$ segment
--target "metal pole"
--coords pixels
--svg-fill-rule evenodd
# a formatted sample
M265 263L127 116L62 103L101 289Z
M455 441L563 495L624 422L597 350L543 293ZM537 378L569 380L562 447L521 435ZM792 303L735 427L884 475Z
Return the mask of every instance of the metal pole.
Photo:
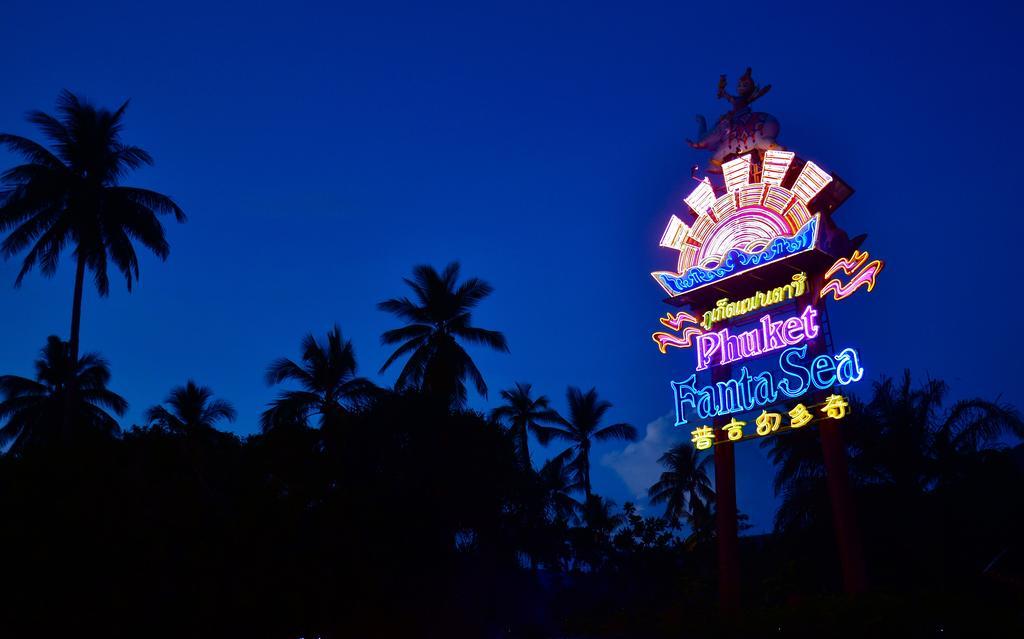
M867 590L867 579L860 534L856 518L856 511L850 482L845 448L840 425L835 420L824 420L819 425L820 438L840 562L844 592L853 596ZM826 351L826 329L831 339L824 301L819 299L819 292L817 284L811 292L815 301L814 306L822 320L823 334L811 344L810 350L816 354ZM815 400L824 401L824 393Z
M719 605L723 611L734 611L740 608L740 574L738 540L738 527L736 497L734 442L728 441L726 433L714 422L716 443L714 450L718 565ZM731 375L731 366L725 365L712 369L712 382L728 380Z

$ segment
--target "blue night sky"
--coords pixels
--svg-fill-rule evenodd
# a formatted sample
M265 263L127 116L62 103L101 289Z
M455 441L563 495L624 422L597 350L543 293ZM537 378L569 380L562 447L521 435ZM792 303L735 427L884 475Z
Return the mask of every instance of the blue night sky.
M725 106L714 98L719 73L729 74L730 89L747 64L773 90L756 105L780 118L780 143L841 176L858 190L836 218L853 235L870 232L865 248L889 262L876 290L831 308L836 345L859 346L869 377L903 371L946 379L957 396L982 395L1024 405L1024 394L1015 383L1017 294L1005 287L1024 227L1015 204L1020 126L1019 10L1008 3L931 3L928 10L829 3L793 9L770 4L525 3L399 4L211 3L69 3L60 7L17 0L5 3L0 38L5 60L0 130L40 137L23 119L28 109L52 110L58 91L65 87L109 107L131 97L124 139L152 151L158 163L126 181L172 194L191 218L184 226L168 221L171 259L143 258L141 283L130 295L119 285L106 300L89 289L84 302L83 350L101 352L113 363L112 387L132 403L125 427L191 376L239 408L238 434L254 433L259 413L276 392L261 380L266 365L276 356L296 357L304 333L323 333L336 321L354 342L362 371L380 384L392 384L398 370L376 374L388 353L378 336L397 322L374 308L378 301L404 292L401 280L415 264L461 260L464 272L491 281L497 291L476 313L476 324L505 331L512 354L472 351L493 392L525 379L563 408L565 385L594 386L615 405L608 417L639 426L643 442L600 446L594 459L594 489L620 503L634 498L661 472L654 460L681 435L669 426L670 380L690 374L692 354L659 355L649 337L666 307L649 271L673 267L674 252L657 247L660 232L690 186L689 167L707 158L683 143L695 134L694 113L716 116ZM73 272L67 258L53 281L34 274L14 290L18 260L0 263L0 305L4 310L0 368L26 375L47 335L68 333ZM770 467L758 445L748 444L738 452L738 506L764 531L774 512ZM560 450L534 448L537 462ZM15 160L0 152L0 168Z

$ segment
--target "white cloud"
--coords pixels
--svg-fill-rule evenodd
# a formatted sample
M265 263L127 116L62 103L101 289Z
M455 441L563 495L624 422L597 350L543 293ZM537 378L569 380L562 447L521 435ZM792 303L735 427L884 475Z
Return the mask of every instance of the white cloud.
M664 468L656 462L671 446L686 438L686 434L674 426L674 413L669 413L647 424L645 434L641 440L628 444L623 450L608 453L601 458L601 464L610 468L616 472L641 504L647 504L647 489L658 480Z

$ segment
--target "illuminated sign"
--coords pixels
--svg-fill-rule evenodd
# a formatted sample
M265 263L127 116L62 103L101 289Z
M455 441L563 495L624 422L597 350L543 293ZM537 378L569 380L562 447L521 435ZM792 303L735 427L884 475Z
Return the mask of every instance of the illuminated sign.
M699 335L695 339L697 356L696 370L701 371L707 369L717 357L717 364L723 365L795 345L803 341L813 339L819 334L819 327L816 321L818 313L813 307L809 306L797 317L790 317L783 320L773 320L770 314L762 316L756 328L736 334L731 334L728 328Z
M722 165L727 192L717 197L707 177L684 201L696 217L690 226L676 216L672 216L659 244L680 251L676 272L656 271L651 274L670 296L679 296L770 263L780 261L816 247L819 231L819 216L810 214L808 205L833 179L812 162L807 162L790 188L783 188L782 182L795 155L790 152L770 150L765 152L764 169L759 182L751 182L753 163L750 155L740 157Z
M862 239L850 239L830 218L835 208L852 191L841 183L821 203L814 201L836 180L812 162L796 163L794 152L766 149L724 162L719 186L704 177L684 200L692 215L672 215L659 243L679 253L675 271L652 271L651 276L669 296L669 303L687 308L658 319L664 328L650 336L663 354L670 348L693 349L696 363L684 380L671 382L677 426L695 427L689 422L703 423L690 433L697 449L801 428L819 419L844 419L850 403L834 390L861 380L864 372L858 351L848 347L833 354L820 351L827 325L821 317L826 296L842 301L861 289L872 291L884 263L857 249ZM698 383L698 375L716 366L737 366L724 375L729 379ZM771 365L748 369L747 360L773 355ZM806 304L794 304L809 291L814 291ZM717 292L739 298L721 297L709 307ZM718 431L708 422L723 419ZM790 404L786 411L779 408L780 402Z
M670 296L677 296L769 263L793 256L816 247L818 217L810 220L792 236L779 236L772 239L768 245L754 252L734 248L729 250L720 260L707 262L709 266L693 266L683 273L655 272L651 274Z
M799 297L806 291L806 285L807 277L806 273L793 274L791 283L763 291L759 291L751 296L735 302L730 302L728 298L724 298L717 301L715 307L703 313L700 324L705 330L710 330L715 323L728 319L739 317L760 309Z
M822 288L819 297L823 300L830 292L836 301L845 299L862 286L867 286L868 292L872 291L875 285L877 276L882 270L885 264L880 260L876 260L866 263L869 256L867 252L862 252L855 250L851 259L839 258L822 278L827 281ZM846 284L841 283L839 279L833 277L840 271L850 278Z
M728 441L733 442L754 437L762 437L782 431L799 429L815 420L827 419L840 420L848 415L849 401L845 397L834 394L827 397L824 403L810 407L800 403L783 413L764 410L755 419L755 435L745 435L744 428L749 423L733 418L719 430L726 433ZM710 449L716 442L714 430L711 426L703 425L691 431L691 441L698 450ZM783 426L784 415L789 418L787 424Z
M864 373L857 350L847 348L834 355L821 354L807 362L807 345L788 347L780 354L776 373L769 370L752 375L745 365L741 367L738 377L725 381L718 381L706 386L697 386L696 372L682 381L670 383L675 397L676 426L687 424L687 414L694 414L702 420L750 411L777 403L780 395L786 398L795 399L813 390L827 390L837 386L844 386L860 380Z
M680 334L679 336L663 332L652 333L652 339L658 344L659 350L662 354L666 354L666 347L671 346L677 348L688 348L692 345L691 338L701 334L701 330L693 326L682 327L685 323L696 324L697 320L691 315L682 311L675 315L669 314L664 318L659 319L662 325Z

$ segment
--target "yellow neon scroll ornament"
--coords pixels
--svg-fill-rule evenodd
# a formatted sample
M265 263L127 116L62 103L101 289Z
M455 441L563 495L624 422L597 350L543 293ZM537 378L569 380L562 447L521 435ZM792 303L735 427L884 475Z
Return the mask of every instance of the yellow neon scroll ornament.
M884 267L884 262L878 259L868 262L869 253L855 250L850 259L841 258L834 263L824 275L825 284L821 290L819 297L823 300L830 292L836 301L847 298L863 286L867 286L868 293L872 291L875 285L877 277ZM841 270L850 280L844 284L838 279L834 277Z
M666 327L681 335L679 336L663 332L656 332L651 335L652 339L658 346L660 353L666 354L666 348L670 346L676 348L689 348L692 344L691 338L701 334L701 330L695 326L682 326L686 324L697 324L697 318L685 312L680 312L675 315L669 313L663 318L659 318L660 323Z

